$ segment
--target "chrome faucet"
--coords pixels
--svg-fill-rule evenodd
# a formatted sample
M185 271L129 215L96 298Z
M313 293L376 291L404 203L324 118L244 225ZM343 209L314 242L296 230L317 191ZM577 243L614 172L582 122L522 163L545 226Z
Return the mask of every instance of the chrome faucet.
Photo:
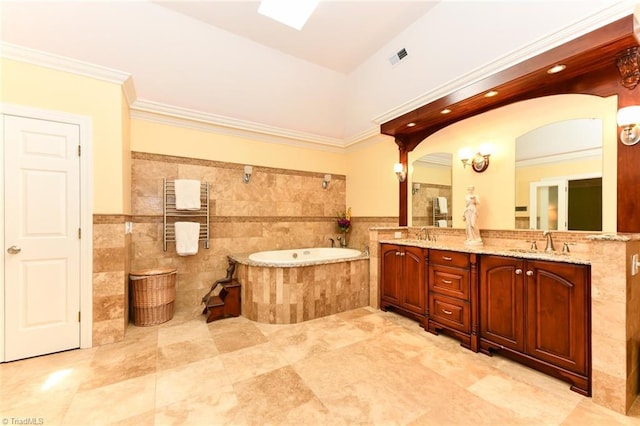
M545 250L546 252L550 252L555 251L555 250L552 238L551 232L547 230L543 231L543 236L546 237L546 245Z
M421 240L430 241L431 239L428 229L429 228L423 227L421 227L419 231L416 232L416 236L417 240Z
M346 234L344 238L341 236L337 236L336 238L339 242L340 243L340 247L344 248L347 247L347 243Z

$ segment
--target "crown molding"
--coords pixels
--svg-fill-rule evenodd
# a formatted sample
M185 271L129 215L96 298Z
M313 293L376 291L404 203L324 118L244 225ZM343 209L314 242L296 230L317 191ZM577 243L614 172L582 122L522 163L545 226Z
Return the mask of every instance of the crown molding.
M227 135L273 143L332 152L343 152L344 148L340 139L322 137L241 120L161 104L137 99L130 107L130 118L162 124Z
M108 82L122 85L132 76L128 73L84 62L58 55L29 48L5 42L2 42L0 49L0 56L13 60L24 62L57 70L67 72Z
M448 82L384 113L374 118L373 122L380 125L422 106L448 95L487 77L517 64L617 20L634 13L635 1L624 0L601 11L531 43L507 54L487 64Z

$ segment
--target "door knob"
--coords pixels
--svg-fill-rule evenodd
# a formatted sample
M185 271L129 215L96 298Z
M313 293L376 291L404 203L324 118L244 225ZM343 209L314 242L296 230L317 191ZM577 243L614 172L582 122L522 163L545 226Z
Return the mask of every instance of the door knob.
M10 254L17 254L21 252L21 248L14 245L8 248L7 251Z
M532 272L534 271L528 270L526 273L527 276L533 276L534 273Z
M518 268L518 269L515 270L515 274L518 275L522 274L522 270Z

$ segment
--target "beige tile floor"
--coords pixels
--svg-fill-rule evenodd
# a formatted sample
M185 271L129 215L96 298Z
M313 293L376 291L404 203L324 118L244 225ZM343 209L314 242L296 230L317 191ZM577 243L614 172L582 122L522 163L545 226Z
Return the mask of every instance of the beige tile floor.
M203 316L195 312L177 313L171 321L155 327L128 327L125 341L90 349L69 351L0 365L0 419L5 424L16 424L28 418L45 425L131 424L136 425L173 424L200 425L217 424L258 425L267 424L320 425L623 425L640 424L640 406L636 402L628 417L616 414L569 390L569 385L497 356L490 357L463 349L456 340L426 333L415 323L395 314L363 308L295 325L270 325L255 323L241 317L206 324Z

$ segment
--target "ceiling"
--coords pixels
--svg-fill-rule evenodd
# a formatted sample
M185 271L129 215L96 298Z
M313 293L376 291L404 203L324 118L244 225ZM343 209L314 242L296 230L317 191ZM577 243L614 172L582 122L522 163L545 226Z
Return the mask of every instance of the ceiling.
M252 138L338 151L380 134L380 123L410 110L407 106L424 104L435 93L445 92L472 82L500 57L498 67L547 43L545 36L564 37L576 31L570 24L590 25L621 12L596 0L584 2L579 9L563 2L554 3L554 13L550 17L546 1L519 2L424 0L322 0L302 31L297 31L257 13L259 1L200 1L100 0L96 1L58 0L40 1L0 0L1 56L115 82L123 83L133 115L153 114L153 119L177 119L186 125L214 125L216 131L250 131ZM404 47L409 52L407 59L394 66L388 59ZM451 55L452 45L468 47L464 55ZM602 11L607 13L595 20L591 17ZM123 78L109 80L112 73Z
M351 72L390 40L400 33L435 5L437 1L404 1L400 0L374 1L346 1L322 0L301 31L290 28L258 13L259 1L235 1L154 1L156 4L251 40L255 42L341 73L347 74Z

